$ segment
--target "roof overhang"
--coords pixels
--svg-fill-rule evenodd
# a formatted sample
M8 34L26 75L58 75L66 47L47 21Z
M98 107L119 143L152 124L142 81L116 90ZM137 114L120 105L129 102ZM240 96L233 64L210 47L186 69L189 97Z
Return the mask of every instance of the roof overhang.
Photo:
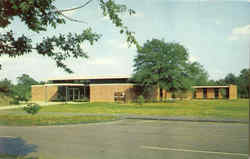
M229 88L229 86L192 86L192 88Z
M49 78L48 81L61 80L89 80L104 79L128 79L132 77L128 75L107 75L105 76L78 76L70 77L54 78Z
M84 84L80 84L68 83L60 83L58 84L46 84L43 86L84 86Z
M54 86L84 86L84 84L80 84L70 83L59 83L57 84L51 84L37 85L32 85L32 87L38 87L47 86L45 87Z

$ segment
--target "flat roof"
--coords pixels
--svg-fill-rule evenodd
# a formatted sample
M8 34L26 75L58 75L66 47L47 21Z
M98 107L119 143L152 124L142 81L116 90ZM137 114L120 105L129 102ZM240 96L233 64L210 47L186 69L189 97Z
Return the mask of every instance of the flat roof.
M192 86L192 88L229 88L229 86Z
M53 78L49 78L48 81L59 80L84 80L99 79L128 79L132 77L133 76L127 75L103 75L105 76L101 75L103 76L75 76L67 77Z

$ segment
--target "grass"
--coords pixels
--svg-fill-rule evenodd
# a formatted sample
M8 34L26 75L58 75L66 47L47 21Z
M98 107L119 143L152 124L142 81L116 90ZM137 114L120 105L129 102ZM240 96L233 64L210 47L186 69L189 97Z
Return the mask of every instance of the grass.
M105 114L122 114L145 115L159 116L170 117L195 117L204 118L208 117L224 119L248 119L248 112L249 108L248 103L250 102L246 99L239 99L237 100L189 100L177 101L165 103L146 103L141 106L135 103L124 104L112 103L92 103L72 104L68 104L56 105L42 108L40 112L56 112L77 113L82 113Z
M11 97L5 95L4 93L0 92L0 107L3 106L9 105L9 104L12 99Z
M36 126L55 125L75 124L86 123L92 123L99 122L110 121L118 119L117 117L109 116L71 116L45 115L26 115L28 114L21 115L5 114L1 114L0 117L0 125L17 126Z
M6 155L0 154L0 159L37 159L39 158L30 157L26 157L11 155Z

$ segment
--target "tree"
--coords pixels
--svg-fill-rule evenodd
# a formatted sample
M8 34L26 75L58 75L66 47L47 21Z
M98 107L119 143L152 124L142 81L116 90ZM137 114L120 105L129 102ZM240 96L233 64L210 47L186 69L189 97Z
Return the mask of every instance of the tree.
M225 83L228 84L237 84L238 83L237 78L233 73L229 73L229 75L228 73L224 79Z
M11 92L11 88L12 90L13 85L10 80L9 80L6 78L0 81L0 92L7 94L10 94Z
M191 89L191 86L201 78L204 78L204 80L207 80L207 75L206 73L199 63L195 62L196 63L191 63L188 59L188 52L186 48L178 43L167 43L163 40L153 39L151 41L147 41L142 47L137 50L138 54L135 58L134 71L135 73L133 77L134 80L139 83L146 87L156 87L160 88L160 90L164 89L166 90L175 92L179 90L183 90L183 91Z
M24 74L20 75L22 76L17 77L17 84L13 87L12 91L12 95L16 98L18 98L18 100L28 101L30 99L31 95L31 85L39 84L39 82L38 82L29 76L30 75Z
M209 76L207 72L201 64L197 62L193 62L188 65L189 67L188 66L189 73L192 78L191 83L192 81L192 85L202 86L203 85L208 85L209 82L208 77Z
M89 42L92 46L102 35L93 32L91 28L86 28L88 29L84 29L82 33L76 34L69 33L67 34L61 34L57 36L48 37L44 37L41 42L34 43L31 38L25 35L19 36L21 37L16 37L14 31L12 30L4 33L0 33L0 56L5 54L11 57L15 57L30 53L34 51L40 55L47 56L51 58L56 62L56 66L63 69L67 72L72 73L72 70L65 65L64 62L67 59L71 57L76 58L87 58L88 56L80 46L80 44L84 42ZM54 28L61 24L65 24L67 20L78 22L82 22L82 21L73 19L65 15L64 12L78 9L82 8L86 6L94 0L89 0L81 6L69 9L61 10L56 8L54 4L54 0L0 0L0 28L6 28L13 21L15 17L19 18L28 28L31 32L40 33L46 31L50 26ZM127 26L123 25L121 18L119 17L119 13L126 12L130 15L134 14L135 11L126 7L126 5L118 4L113 1L115 0L98 0L101 9L104 16L108 16L109 18L116 27L120 28L120 32L121 34L125 33L127 41L129 45L133 44L137 44L136 40L134 36L134 32L129 31ZM0 67L1 70L1 64Z
M243 71L242 69L238 78L238 90L239 96L245 98L249 98L250 88L250 69L243 69Z
M220 79L216 81L216 85L222 86L227 84L226 83L224 79Z

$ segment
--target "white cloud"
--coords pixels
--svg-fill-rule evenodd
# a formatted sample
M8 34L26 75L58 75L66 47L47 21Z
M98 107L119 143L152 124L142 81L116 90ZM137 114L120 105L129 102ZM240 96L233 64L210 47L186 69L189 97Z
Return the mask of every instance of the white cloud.
M223 78L226 74L226 73L220 70L216 69L213 70L208 72L210 76L210 80L211 79L217 80Z
M242 37L248 37L250 34L250 24L247 25L238 27L232 29L232 33L231 34L228 38L228 40L237 40L241 38Z
M240 27L238 27L233 29L232 32L233 35L249 35L250 33L250 24Z
M199 58L194 56L189 56L189 61L191 62L195 62L199 60Z

